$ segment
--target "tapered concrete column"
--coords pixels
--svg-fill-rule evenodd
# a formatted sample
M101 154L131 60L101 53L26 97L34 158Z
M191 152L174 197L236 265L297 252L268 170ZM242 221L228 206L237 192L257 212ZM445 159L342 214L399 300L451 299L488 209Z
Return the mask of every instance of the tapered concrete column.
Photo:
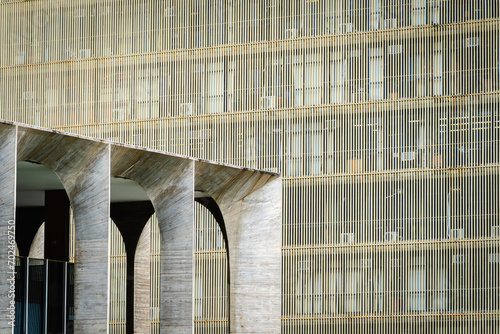
M196 169L196 181L195 188L207 193L219 206L222 218L218 220L222 230L227 236L227 245L229 260L230 289L229 296L229 321L231 333L280 333L281 323L281 275L281 198L282 194L281 179L278 175L260 172L248 173L246 169L237 169L223 170L218 166L198 161Z
M152 199L158 218L161 237L161 268L160 297L162 302L160 306L160 333L192 334L193 328L193 271L194 257L193 250L194 244L193 240L194 232L194 195L193 162L183 168L182 173L178 175L168 187L155 189L155 195Z
M110 202L109 194L110 174L110 161L109 144L81 139L51 132L27 128L18 129L18 160L25 160L41 163L53 171L60 179L69 197L73 211L75 223L76 248L75 261L75 275L74 279L75 287L75 308L74 329L75 333L106 333L108 329L109 232Z
M11 302L15 302L9 295L10 288L15 282L12 278L15 264L14 259L15 254L13 244L9 242L9 235L11 240L14 240L14 233L15 205L16 183L16 127L9 125L0 124L0 264L0 333L11 333L13 330L13 325L8 323L13 320L14 306Z
M280 333L281 321L281 283L280 271L281 265L281 182L280 178L275 178L235 203L221 202L220 207L222 212L227 233L228 242L230 285L230 333Z
M179 333L191 334L193 329L193 246L194 224L194 161L175 157L164 159L163 155L151 152L129 149L125 150L117 147L112 152L112 175L131 179L138 183L144 189L155 209L159 224L161 239L160 317L160 333Z
M76 173L71 179L79 181L68 190L72 204L75 223L76 250L75 259L75 310L74 333L106 333L108 329L108 301L109 261L109 219L110 215L109 208L109 186L110 182L109 163L109 151L107 146L100 150L90 154L95 154L95 159L92 164L82 169L80 173Z

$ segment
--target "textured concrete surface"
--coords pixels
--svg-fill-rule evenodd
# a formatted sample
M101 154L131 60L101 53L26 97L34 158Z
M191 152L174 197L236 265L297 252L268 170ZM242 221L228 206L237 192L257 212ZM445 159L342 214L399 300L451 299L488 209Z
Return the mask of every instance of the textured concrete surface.
M16 178L16 128L5 124L0 124L0 292L0 333L10 333L13 329L9 322L11 321L9 307L11 306L10 302L9 293L13 269L9 266L14 263L9 263L9 256L12 261L14 252L8 253L13 250L9 248L9 221L14 221L15 217L15 200Z
M16 161L28 161L45 165L58 176L70 200L75 220L76 247L75 268L75 333L106 333L108 329L108 297L110 190L110 179L114 177L130 179L142 187L149 198L157 215L161 234L160 333L193 333L193 239L195 190L211 198L222 214L217 217L228 243L230 286L230 333L280 333L281 195L281 180L278 175L118 144L6 122L0 124L0 193L2 204L0 211L1 224L6 230L8 220L15 218ZM148 275L137 275L135 299L138 314L146 314L145 305L149 304ZM148 256L149 237L139 239L136 257L136 271L149 272L140 266ZM136 321L134 330L138 333L148 333L148 321ZM7 237L0 232L0 246L7 247ZM6 266L1 264L0 274L7 278ZM3 293L0 298L1 305L9 305ZM0 285L1 291L7 291L6 279ZM8 328L2 321L0 332L7 332Z
M231 170L220 173L217 166L204 164L200 162L196 169L196 189L208 193L217 202L222 213L228 242L230 286L230 310L229 315L230 333L280 333L281 303L280 296L281 290L280 279L281 257L281 178L263 173L245 173L245 170Z
M109 184L110 177L109 164L109 145L101 142L81 139L57 133L22 127L18 127L18 160L36 162L44 165L53 171L60 179L70 199L75 221L76 250L75 255L75 312L74 329L76 333L106 333L108 326L108 276L109 246L109 219L110 215Z
M228 235L228 246L230 257L229 265L230 269L230 302L232 306L230 312L230 327L231 333L280 333L280 295L281 291L280 286L281 250L281 181L277 179L272 181L238 201L231 204L228 202L221 205Z
M134 288L135 292L134 297L134 333L139 334L150 334L150 254L150 222L147 222L139 238L135 254L134 265L134 270L135 274L134 281Z
M160 332L165 333L192 333L193 321L193 273L194 197L193 171L194 161L179 157L171 157L166 159L164 155L142 150L122 147L112 147L112 176L124 177L135 181L145 190L153 205L158 218L161 237L161 259L160 298L162 302L160 306Z

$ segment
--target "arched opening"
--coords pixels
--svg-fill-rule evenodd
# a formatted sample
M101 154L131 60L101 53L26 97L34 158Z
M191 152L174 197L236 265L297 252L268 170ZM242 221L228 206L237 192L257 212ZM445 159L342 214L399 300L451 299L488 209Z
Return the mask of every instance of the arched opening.
M16 263L16 320L14 333L73 333L74 307L74 279L75 243L75 226L70 203L62 184L56 174L43 165L27 162L19 162L17 170L17 198L16 217L17 231L16 240L19 247ZM126 326L126 292L127 271L126 252L123 236L110 218L110 270L109 311L110 333L124 333ZM113 200L120 201L124 195L114 195Z
M169 294L165 299L165 276L165 268L171 268L168 264L164 266L165 259L175 260L178 253L172 252L173 258L163 251L166 243L175 245L179 239L166 240L160 231L160 226L169 226L167 222L174 226L176 217L161 221L154 212L147 195L138 184L131 180L120 177L111 180L111 215L124 237L127 253L127 311L130 310L131 300L134 300L132 318L127 314L127 334L131 327L135 333L159 333L161 328L166 328L167 324L162 322L165 309L174 304L168 298L182 302L186 300L177 300ZM191 278L194 284L188 288L194 305L194 321L189 325L194 327L196 333L228 333L228 262L224 237L217 220L206 207L198 203L192 203L195 215L194 226L182 230L180 236L190 240L182 245L192 246L190 258L194 258L193 267L185 270L193 270ZM120 203L116 203L113 198L113 192L118 186L123 187L119 194L130 194ZM207 195L196 192L195 196L197 201ZM113 213L122 210L122 221ZM164 209L170 203L166 202L157 208ZM129 263L133 258L133 268ZM189 234L183 232L192 230ZM183 276L184 281L189 277ZM190 205L186 202L186 208ZM193 286L194 292L190 292ZM141 192L144 197L140 197Z
M30 249L29 247L28 257L30 258L45 259L45 222L42 222L31 242ZM75 263L75 224L72 210L70 205L69 214L69 247L68 251L69 251L68 261L71 263Z
M215 333L220 334L229 332L229 264L226 243L227 238L221 223L222 215L213 214L218 211L218 207L208 205L207 198L196 197L195 210L194 264L194 333L200 334L205 333Z
M193 253L194 261L193 284L193 306L194 334L209 333L220 334L229 332L229 264L226 243L227 238L223 226L222 214L214 200L204 193L196 191L194 207L194 232ZM150 277L136 276L136 292L140 291L147 292L149 297L149 305L144 305L144 298L136 301L136 326L146 313L149 318L149 333L160 333L160 309L161 305L160 290L160 270L161 236L157 215L153 214L145 226L138 243L135 265L137 273L149 273ZM149 258L149 267L144 267L143 259ZM144 333L138 330L137 333Z
M72 288L71 284L73 268L70 262L70 224L71 216L69 199L60 180L56 174L44 165L22 161L17 163L16 208L16 240L19 251L19 256L16 261L16 313L14 333L72 333L73 307Z
M215 200L203 191L195 191L195 214L194 259L195 263L194 274L194 318L195 322L194 333L229 333L229 255L227 245L227 234L222 214L218 205Z
M111 206L110 215L116 226L116 230L111 229L111 250L110 277L111 281L110 302L110 333L140 333L143 328L140 324L135 327L135 308L137 308L136 297L140 299L148 299L146 295L136 294L136 279L142 280L144 272L136 268L137 252L141 252L138 246L146 224L154 212L153 207L147 195L140 185L129 179L115 177L111 179ZM115 234L122 236L121 243L112 239ZM134 327L140 328L135 332Z

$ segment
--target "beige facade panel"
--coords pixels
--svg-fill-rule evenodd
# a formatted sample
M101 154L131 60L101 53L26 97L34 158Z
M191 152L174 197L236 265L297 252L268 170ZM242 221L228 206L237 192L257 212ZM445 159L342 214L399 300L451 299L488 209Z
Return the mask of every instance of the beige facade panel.
M500 219L500 85L499 2L495 0L437 0L185 1L59 1L1 2L0 7L0 113L0 117L155 149L283 174L282 270L282 333L308 333L475 332L494 333L500 325L499 233ZM229 311L228 262L224 256L227 246L214 217L198 203L194 210L194 327L196 333L226 333L233 318ZM156 216L151 219L151 280L159 280L159 229ZM160 291L151 288L151 333L158 333Z

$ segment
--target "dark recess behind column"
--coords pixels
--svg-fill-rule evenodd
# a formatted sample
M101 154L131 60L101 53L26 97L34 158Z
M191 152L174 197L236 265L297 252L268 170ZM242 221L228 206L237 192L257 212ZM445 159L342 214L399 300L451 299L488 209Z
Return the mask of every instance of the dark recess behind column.
M45 258L48 259L62 261L69 261L69 238L70 202L65 190L51 190L45 192Z
M45 218L44 213L44 207L22 207L16 209L16 240L19 251L19 255L24 257L28 257L31 245L34 238L39 228L43 222Z
M154 212L154 209L150 201L142 201L137 202L112 203L110 208L111 212L111 218L119 230L123 238L125 244L127 260L127 272L126 313L126 334L134 334L134 262L136 249L139 238L145 225Z

